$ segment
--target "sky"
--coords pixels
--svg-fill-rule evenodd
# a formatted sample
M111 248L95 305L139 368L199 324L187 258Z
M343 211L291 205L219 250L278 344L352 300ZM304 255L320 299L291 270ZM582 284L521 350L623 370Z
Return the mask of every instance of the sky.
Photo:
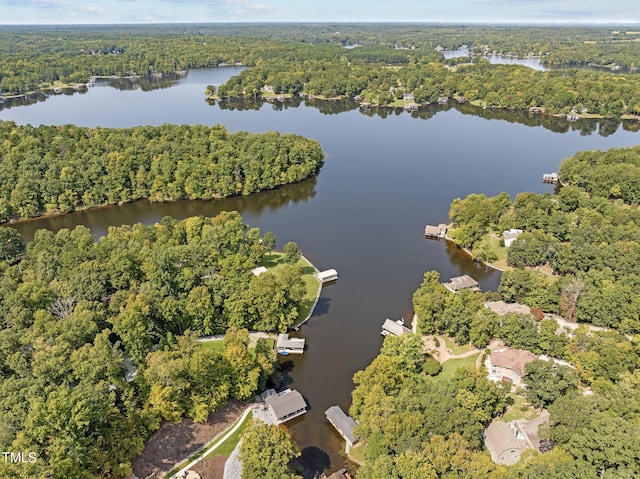
M456 23L531 23L554 24L562 23L579 24L625 24L640 23L640 0L393 0L317 0L312 2L304 0L0 0L0 24L104 24L114 23L255 22L259 23L274 22L433 22Z

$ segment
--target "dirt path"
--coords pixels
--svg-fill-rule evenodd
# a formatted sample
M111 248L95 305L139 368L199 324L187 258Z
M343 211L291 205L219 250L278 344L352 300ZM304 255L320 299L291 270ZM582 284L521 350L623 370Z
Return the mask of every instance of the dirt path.
M157 477L161 477L183 460L187 458L228 428L237 420L246 408L246 404L236 400L232 400L221 410L211 414L205 423L195 423L188 418L179 423L163 422L159 429L152 435L145 445L143 453L132 461L133 472L137 477L146 478L153 474Z
M423 339L426 351L431 351L435 350L434 356L441 364L450 359L456 359L468 357L482 352L483 350L476 348L474 348L464 353L458 354L453 354L451 350L447 348L444 337L436 335L437 336L425 336ZM504 346L504 343L498 339L493 339L487 347L486 349L496 349ZM482 355L478 355L478 358L476 362L476 366L479 367L482 360ZM438 347L435 346L435 338L438 342Z

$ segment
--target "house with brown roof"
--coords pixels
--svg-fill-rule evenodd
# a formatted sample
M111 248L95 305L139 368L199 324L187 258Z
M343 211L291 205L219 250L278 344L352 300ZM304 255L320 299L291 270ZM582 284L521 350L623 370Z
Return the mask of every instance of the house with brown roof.
M489 379L517 385L522 385L522 379L525 375L525 365L537 359L536 355L528 351L510 348L498 350L493 350L485 363L488 373Z

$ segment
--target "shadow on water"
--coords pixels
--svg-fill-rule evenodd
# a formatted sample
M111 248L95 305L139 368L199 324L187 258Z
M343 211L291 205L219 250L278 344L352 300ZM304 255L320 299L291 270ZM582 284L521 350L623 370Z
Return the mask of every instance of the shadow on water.
M300 456L292 461L293 467L301 471L306 479L319 477L321 473L331 467L331 461L329 456L326 452L319 448L314 446L308 446L310 447L303 448Z
M90 228L95 236L104 236L109 226L139 223L152 224L159 221L167 215L179 219L201 215L213 217L223 211L239 211L245 216L259 216L267 212L279 210L290 204L304 203L316 196L315 191L318 175L301 182L246 196L237 196L213 201L199 200L189 200L174 202L159 202L153 203L146 200L142 200L122 205L113 205L60 215L21 221L10 225L19 231L26 241L31 241L37 229L46 229L56 232L63 228L72 229L78 225L84 225Z
M582 118L575 122L570 122L563 116L553 116L530 112L526 110L517 110L493 108L483 108L466 103L460 104L452 100L443 105L432 104L420 106L417 111L408 112L400 107L378 107L360 108L359 103L351 99L331 100L326 100L292 97L280 101L276 100L229 98L218 100L207 100L210 105L217 105L222 110L239 111L260 110L265 104L269 104L275 112L302 106L310 107L318 110L321 114L332 115L358 110L363 116L385 118L404 114L416 119L427 120L433 118L436 114L454 109L464 114L478 117L488 120L498 120L525 125L531 127L542 127L556 133L566 133L570 131L579 131L581 135L586 136L596 133L603 137L607 137L615 133L622 124L624 130L635 132L640 130L640 122L631 120Z

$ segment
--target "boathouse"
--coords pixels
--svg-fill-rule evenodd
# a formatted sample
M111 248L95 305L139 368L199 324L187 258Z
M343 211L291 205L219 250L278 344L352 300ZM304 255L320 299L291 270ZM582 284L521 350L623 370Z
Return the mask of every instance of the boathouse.
M409 111L417 111L419 107L419 104L415 103L408 103L403 106L404 110Z
M346 443L346 453L349 453L350 448L359 440L354 432L354 428L357 426L357 422L349 416L338 406L332 406L324 412L328 420L336 430L344 439Z
M437 99L437 103L440 105L444 105L448 103L448 97L440 97Z
M464 289L479 290L479 285L477 281L476 281L468 275L459 276L451 278L449 283L444 283L444 286L451 291L455 293L459 291Z
M543 174L543 183L547 183L554 184L558 183L559 180L558 175L556 172L551 172L553 173Z
M523 233L523 231L518 229L508 229L510 230L506 230L503 232L503 236L504 246L506 247L510 247L513 242L517 239L519 235Z
M267 404L276 424L280 424L306 413L307 406L305 401L301 394L295 390L287 389L277 394L273 389L269 389L262 394L265 403Z
M329 269L324 271L323 271L316 274L317 279L322 283L325 283L337 280L338 278L338 274L336 270L334 269Z
M448 225L444 224L439 224L438 226L426 225L425 230L425 236L433 238L445 238L447 233Z
M268 271L266 267L262 266L261 266L252 270L252 274L256 276L256 277Z
M305 339L299 338L290 338L288 334L284 333L285 334L279 334L277 342L277 349L278 353L283 354L303 354L305 345Z
M400 336L407 334L412 333L412 331L404 325L404 320L398 320L394 321L390 319L386 319L382 326L381 335L385 336L389 335Z

